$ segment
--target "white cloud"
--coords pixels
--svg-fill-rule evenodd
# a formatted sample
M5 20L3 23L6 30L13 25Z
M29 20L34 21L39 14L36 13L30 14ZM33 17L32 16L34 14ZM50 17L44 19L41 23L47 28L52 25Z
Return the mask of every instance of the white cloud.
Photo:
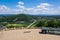
M51 9L50 8L52 5L48 3L41 3L41 4L36 6L32 8L27 8L26 11L27 9L26 13L31 14L42 14L49 13L47 12Z
M24 9L25 8L24 3L19 1L17 7L20 9Z
M39 8L43 10L49 10L49 9L52 5L48 3L42 3L36 7Z
M0 14L16 14L21 13L21 10L19 9L12 9L4 5L0 5Z
M19 1L16 9L12 9L4 5L0 5L0 13L5 14L9 14L7 13L12 14L17 14L21 13L34 15L45 14L50 15L55 14L53 15L58 14L60 14L60 7L55 8L54 5L47 3L42 3L38 5L31 8L28 8L24 6L24 3ZM53 6L53 7L52 8L52 6Z
M20 5L24 5L24 3L20 1L17 3Z
M18 8L23 9L24 7L25 6L19 5L17 5Z
M0 13L6 13L10 12L10 8L8 8L8 7L4 5L0 5Z

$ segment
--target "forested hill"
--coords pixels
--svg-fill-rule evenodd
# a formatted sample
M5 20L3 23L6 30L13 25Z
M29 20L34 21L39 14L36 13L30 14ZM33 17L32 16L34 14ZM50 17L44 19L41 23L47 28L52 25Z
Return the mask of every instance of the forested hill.
M34 20L36 20L36 23L33 26L39 27L38 26L41 26L42 27L44 25L44 26L49 26L49 23L50 23L51 26L51 23L49 22L49 20L52 20L53 23L52 26L54 23L56 23L55 20L56 19L56 21L58 21L58 25L60 22L58 20L60 20L60 16L57 15L56 16L47 16L45 15L44 17L43 15L28 15L28 14L17 14L17 15L2 15L0 16L0 25L3 25L6 26L7 28L11 28L12 27L14 28L14 27L27 27L28 25L34 22ZM45 25L45 23L48 24L48 25ZM45 21L42 20L46 19ZM41 21L40 23L39 21ZM54 19L52 20L52 19ZM40 25L40 24L42 24ZM54 20L54 21L53 21Z
M9 15L5 16L7 15L0 16L0 22L4 22L13 23L18 23L22 21L23 22L31 23L32 22L35 20L42 19L60 19L60 16L56 15L58 16L46 16L38 15L34 15L22 14L18 14L16 15Z
M27 22L31 22L39 18L37 17L39 16L35 16L24 14L19 14L15 15L3 16L0 17L0 22L4 22L13 23L19 23L20 21Z

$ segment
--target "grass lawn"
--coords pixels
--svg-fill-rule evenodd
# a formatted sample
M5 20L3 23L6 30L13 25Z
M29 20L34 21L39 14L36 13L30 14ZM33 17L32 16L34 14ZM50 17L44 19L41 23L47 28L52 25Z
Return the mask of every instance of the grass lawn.
M20 27L27 27L29 25L27 24L8 24L5 26L10 27L8 26Z

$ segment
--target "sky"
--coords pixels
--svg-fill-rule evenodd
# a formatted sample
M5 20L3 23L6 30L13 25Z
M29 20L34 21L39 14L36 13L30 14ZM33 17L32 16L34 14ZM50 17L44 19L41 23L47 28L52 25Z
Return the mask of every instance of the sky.
M25 14L36 15L60 15L60 0L0 0L0 14L23 14L21 13Z

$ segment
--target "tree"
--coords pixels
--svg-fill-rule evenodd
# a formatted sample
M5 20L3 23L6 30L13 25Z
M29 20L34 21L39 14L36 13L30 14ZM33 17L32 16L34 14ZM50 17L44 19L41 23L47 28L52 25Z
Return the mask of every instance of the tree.
M60 28L60 20L58 20L58 28Z
M46 27L47 25L47 24L46 20L43 19L39 21L36 25L38 27Z
M46 26L51 27L57 28L58 26L58 21L56 20L49 20L47 23L49 24Z

